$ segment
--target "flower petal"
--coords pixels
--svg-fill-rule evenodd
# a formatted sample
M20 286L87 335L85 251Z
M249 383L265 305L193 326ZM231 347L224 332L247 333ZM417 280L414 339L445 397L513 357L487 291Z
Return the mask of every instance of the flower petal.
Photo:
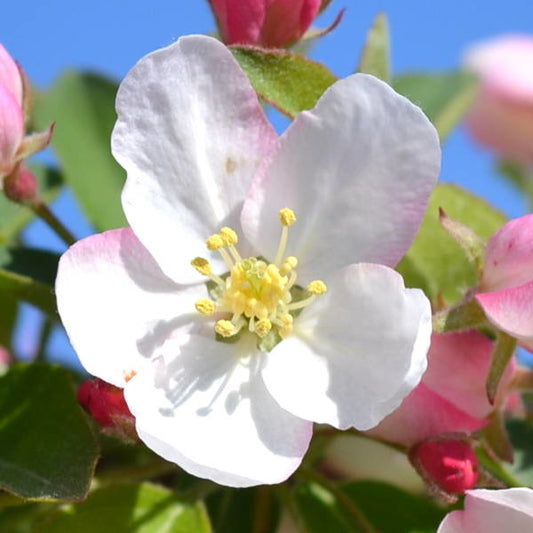
M376 427L370 430L368 434L377 438L409 447L421 441L443 433L462 432L471 433L487 425L489 421L479 418L475 418L427 387L424 383L420 383L412 393L402 402L401 406L388 416Z
M494 490L480 489L467 491L465 501L465 511L455 511L447 515L436 533L500 533L504 532L521 533L533 530L533 490L526 488L512 488L503 490Z
M21 77L18 66L2 44L0 44L0 86L3 86L12 93L13 96L20 107L22 107L22 92L23 90Z
M245 234L268 259L274 258L279 237L278 210L285 207L293 209L299 218L290 233L288 252L300 259L299 274L306 280L325 277L337 269L358 262L374 262L394 266L404 254L415 236L423 216L440 168L440 148L436 131L420 109L372 76L357 74L336 83L324 93L314 110L301 113L281 139L268 164L257 175L245 203L241 220Z
M127 171L128 177L122 196L124 209L131 227L168 276L181 283L199 280L199 275L190 267L189 260L206 252L202 242L223 225L237 226L240 208L258 162L270 151L276 135L264 115L255 93L230 52L218 40L203 36L182 37L177 43L148 55L133 68L122 83L117 96L118 120L112 136L112 147L115 158Z
M307 307L295 321L295 333L280 343L268 354L263 374L267 388L282 407L304 419L327 423L342 429L353 426L362 431L373 427L397 407L418 383L426 367L426 354L429 347L431 328L431 315L430 304L422 292L416 289L405 289L400 275L388 268L380 265L357 264L336 272L328 284L328 292Z
M16 163L15 155L23 139L24 133L24 119L22 109L11 92L5 87L0 84L0 178L10 173Z
M533 281L520 286L508 288L500 291L477 294L476 299L483 309L490 322L496 327L507 333L527 345L533 346Z
M481 292L494 291L523 284L533 279L533 243L531 237L533 233L533 213L511 221L507 223L491 237L487 245L484 268L481 285Z
M243 339L234 344L221 343L205 336L191 336L188 342L179 346L171 346L175 356L166 363L161 359L132 379L125 388L126 401L135 417L139 436L154 451L168 460L175 462L193 475L208 478L221 484L240 487L281 482L291 475L298 466L308 446L312 431L312 424L296 417L280 408L265 389L259 370L261 355ZM246 349L253 353L246 358Z
M191 320L197 316L194 310L194 300L206 289L201 286L185 287L177 285L164 275L148 252L138 240L130 229L120 229L89 237L75 244L61 257L56 284L56 290L59 312L73 346L87 371L116 386L124 386L127 376L138 371L143 364L157 353L168 337L177 334L178 330L191 325Z

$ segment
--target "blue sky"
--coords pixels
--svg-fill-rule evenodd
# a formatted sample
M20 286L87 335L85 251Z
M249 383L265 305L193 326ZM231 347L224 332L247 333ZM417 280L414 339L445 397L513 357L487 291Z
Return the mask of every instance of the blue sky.
M122 78L138 59L150 51L169 44L182 35L194 33L208 33L214 31L214 22L205 0L166 0L138 1L99 0L70 2L63 0L26 0L26 2L6 2L2 13L0 39L13 56L22 64L33 83L45 89L66 67L96 70L118 79ZM324 62L339 76L350 75L357 63L366 32L376 14L384 10L389 17L392 36L394 72L399 73L411 70L446 70L458 68L465 48L474 42L504 33L533 33L533 2L529 0L509 0L505 2L489 0L430 2L426 0L334 0L317 25L328 26L340 9L347 8L343 22L333 33L320 40L313 49L312 56ZM525 213L525 205L517 193L492 171L493 161L491 156L474 145L460 127L450 138L444 149L442 179L459 183L485 197L512 217ZM68 218L78 235L86 235L91 231L73 207L72 199L67 196L60 199L59 208L63 216ZM29 241L36 245L61 249L61 244L38 224L28 234ZM59 351L65 351L63 342Z

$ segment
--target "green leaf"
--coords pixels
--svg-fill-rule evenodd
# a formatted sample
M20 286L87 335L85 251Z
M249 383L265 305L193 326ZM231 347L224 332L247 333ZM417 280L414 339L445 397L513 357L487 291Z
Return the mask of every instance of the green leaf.
M512 465L506 465L506 469L510 471L516 479L522 482L524 486L533 486L533 425L531 421L519 419L512 419L507 422L507 428L512 445L514 449L514 460Z
M10 506L0 509L0 530L11 533L34 533L36 525L48 514L49 514L57 508L58 503L40 503L35 502L31 503Z
M5 294L1 295L2 302L0 306L0 347L4 347L11 351L11 342L12 336L16 320L18 308L17 300L14 298Z
M375 19L373 24L368 33L365 45L363 49L358 71L373 75L390 84L391 75L390 60L390 47L389 26L387 17L385 13L379 13Z
M60 256L55 253L40 249L19 247L3 248L0 247L0 267L15 273L30 277L39 282L50 285L51 288L54 285Z
M26 207L12 202L0 194L0 245L10 244L19 233L35 216L30 209ZM31 168L35 175L39 184L39 189L43 199L47 202L51 202L60 192L63 184L61 175L57 170L39 165L31 165Z
M62 165L65 179L74 192L84 212L99 231L126 226L126 221L121 208L120 196L125 178L125 173L112 157L110 149L110 135L116 119L114 104L117 87L116 83L96 74L69 71L60 77L51 89L35 102L35 120L39 128L43 128L55 120L56 126L52 141L52 145Z
M42 529L36 530L45 533L123 533L210 533L211 529L205 509L201 503L181 500L179 496L164 488L145 483L136 485L116 485L98 489L91 493L85 502L71 505L57 513L44 523Z
M439 221L439 207L443 208L448 215L474 230L482 238L487 239L506 222L505 216L483 200L457 186L449 184L439 184L432 195L427 212L415 241L397 269L404 277L407 287L421 287L430 299L436 303L439 292L449 304L457 302L469 288L477 283L476 275L472 266L459 246L442 228Z
M343 492L353 501L364 514L375 529L381 533L411 533L434 532L445 515L446 511L438 507L432 502L426 499L412 495L393 486L381 482L371 481L359 481L346 484L342 488Z
M280 111L291 118L295 117L303 110L311 109L326 89L336 81L336 77L323 65L299 55L284 50L264 50L252 47L240 46L234 46L230 48L242 68L248 76L253 87L260 96Z
M7 294L7 297L11 299L22 300L35 306L47 314L52 318L57 320L56 300L50 286L36 281L29 277L14 273L0 268L0 293Z
M394 79L393 86L399 93L407 97L414 103L420 106L435 126L442 142L449 134L462 118L476 96L478 83L476 78L471 74L463 72L450 72L441 74L415 73L402 75Z
M39 500L80 500L86 496L98 453L96 439L88 423L87 418L77 403L73 387L65 370L50 366L34 364L16 366L0 379L0 486L6 490L25 498Z

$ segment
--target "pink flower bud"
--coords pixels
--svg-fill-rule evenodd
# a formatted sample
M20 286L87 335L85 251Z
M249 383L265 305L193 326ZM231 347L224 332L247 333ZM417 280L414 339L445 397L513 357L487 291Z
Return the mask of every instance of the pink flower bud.
M0 84L0 179L6 175L12 172L16 162L16 154L23 141L25 132L23 111L19 104L9 89Z
M38 191L38 185L34 174L21 162L10 175L5 178L3 186L5 196L16 203L30 203L36 199Z
M430 440L420 443L410 450L410 460L426 482L448 494L461 494L475 486L479 476L479 463L475 453L468 441L459 439L441 439L437 440Z
M521 35L509 35L479 44L468 51L465 58L466 66L480 77L481 83L477 99L467 116L467 124L474 138L481 144L495 151L498 155L525 163L533 163L533 36Z
M99 379L84 381L78 389L78 401L105 431L120 437L125 437L129 439L136 439L136 435L134 427L134 418L129 409L124 398L123 389L114 386Z
M211 6L215 14L223 41L227 44L249 44L267 47L285 47L299 40L308 28L320 10L322 0L210 0Z
M23 82L19 68L15 62L4 47L0 43L0 85L6 88L12 94L19 106L22 106L23 98Z

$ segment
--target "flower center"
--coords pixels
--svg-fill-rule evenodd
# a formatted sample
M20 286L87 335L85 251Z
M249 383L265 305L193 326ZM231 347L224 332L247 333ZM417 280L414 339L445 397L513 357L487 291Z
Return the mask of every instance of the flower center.
M293 256L285 256L289 227L297 221L293 210L284 207L279 213L282 230L275 261L271 264L257 257L242 258L237 250L238 236L231 228L225 227L207 239L206 244L208 250L219 252L229 268L229 273L222 277L213 274L210 263L206 259L198 257L191 261L192 266L199 272L212 280L214 287L210 292L211 298L198 300L195 304L196 310L203 315L208 316L221 314L214 327L216 333L224 338L234 337L245 328L261 340L271 336L272 345L292 334L294 315L308 305L319 295L327 291L325 283L317 279L308 284L306 290L296 285L298 260Z

